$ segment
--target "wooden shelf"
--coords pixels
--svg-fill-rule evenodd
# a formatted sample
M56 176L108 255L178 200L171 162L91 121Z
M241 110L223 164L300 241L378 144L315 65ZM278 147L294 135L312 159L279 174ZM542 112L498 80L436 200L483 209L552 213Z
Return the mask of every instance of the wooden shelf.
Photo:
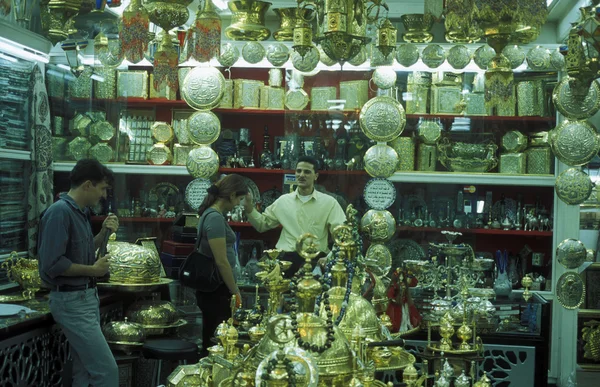
M552 237L553 233L552 231L535 231L513 230L484 229L479 229L475 228L471 229L442 228L422 227L398 226L397 231L415 232L438 233L444 230L456 231L465 234L496 235L513 236L549 237Z

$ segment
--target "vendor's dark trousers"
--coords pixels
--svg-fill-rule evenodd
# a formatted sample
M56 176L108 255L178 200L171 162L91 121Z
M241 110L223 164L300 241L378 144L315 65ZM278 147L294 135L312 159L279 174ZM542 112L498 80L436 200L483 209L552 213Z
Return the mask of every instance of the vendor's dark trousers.
M55 321L62 329L71 347L71 356L73 360L73 378L72 387L115 387L119 385L118 366L101 330L100 324L99 301L97 288L66 292L51 291L49 299L50 311Z
M231 297L229 290L225 284L221 284L214 292L196 292L197 304L202 313L202 348L201 357L208 355L207 349L213 345L211 339L214 335L215 331L219 324L228 319L231 315L230 305Z
M293 277L305 264L305 260L296 252L284 252L280 259L280 260L289 261L292 263L289 269L284 272L284 277L289 279ZM326 256L326 254L321 251L317 257L311 261L313 269L318 259Z

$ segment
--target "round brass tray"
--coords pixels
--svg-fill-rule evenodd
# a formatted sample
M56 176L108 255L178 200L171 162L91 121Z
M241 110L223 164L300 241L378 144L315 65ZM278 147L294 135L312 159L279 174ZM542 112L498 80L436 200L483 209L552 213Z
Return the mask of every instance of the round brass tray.
M320 45L318 49L319 51L320 62L327 66L331 66L337 63L334 59L331 58L326 54L321 46Z
M219 63L223 66L227 68L231 67L236 63L240 56L239 49L230 43L225 43L221 48L220 54L218 58Z
M495 55L495 50L487 44L480 47L475 51L473 59L476 65L482 69L487 69L492 59Z
M448 63L455 69L464 69L468 65L471 60L471 55L470 51L466 46L462 45L456 45L449 50L447 58Z
M550 68L550 54L549 50L543 47L537 46L538 47L531 48L528 52L526 56L526 60L529 68L535 70L544 70Z
M570 238L561 242L558 246L556 250L556 255L558 262L562 264L565 268L570 269L576 269L580 267L586 259L587 255L587 250L584 244L580 241L576 239Z
M369 247L365 255L364 260L365 264L374 274L379 276L383 276L388 274L391 268L392 264L392 256L390 250L384 245L380 243L372 243Z
M224 93L225 79L219 70L212 67L194 67L185 77L181 91L181 95L188 105L197 110L209 110L219 105Z
M504 48L502 53L509 61L512 69L515 69L521 65L522 65L525 60L526 55L523 49L516 45L509 45Z
M558 159L569 166L580 166L586 164L591 161L600 150L600 136L594 126L589 122L580 120L576 121L565 120L556 128L551 131L550 144L553 152Z
M391 147L385 144L376 144L369 148L365 154L364 159L365 170L370 176L375 177L387 178L393 175L398 164L399 158L398 153Z
M577 309L585 301L585 286L580 275L575 272L566 272L558 279L556 293L558 302L567 309Z
M198 145L209 145L217 140L221 132L221 123L218 117L213 113L209 111L199 111L192 114L189 118L187 122L189 137L191 141Z
M164 122L155 122L151 128L151 132L156 142L161 143L168 143L173 139L174 135L173 128L168 123Z
M370 99L362 108L359 117L360 127L368 138L376 141L385 142L391 141L401 134L406 124L406 117L404 109L398 101L390 97L382 96Z
M388 89L396 85L397 75L394 69L387 67L379 67L374 70L372 78L373 82L378 88L383 89Z
M266 51L262 44L258 42L254 41L250 41L245 44L242 49L242 56L245 61L251 64L255 64L261 61L266 55Z
M186 163L186 167L189 173L195 178L204 178L208 179L218 172L219 162L219 158L215 151L208 146L200 146L191 150Z
M281 43L275 43L271 44L267 47L266 54L267 59L272 65L277 67L282 66L288 61L290 55L289 50L285 44Z
M185 192L185 202L192 210L197 211L204 200L207 194L207 189L213 184L207 179L198 178L191 181L187 186Z
M116 282L101 282L97 283L98 288L103 288L110 289L127 292L143 292L150 291L159 286L170 284L174 280L167 278L160 278L158 282L141 284L118 283Z
M443 47L437 44L430 44L423 50L422 55L422 60L425 65L433 69L439 67L445 61L446 57L445 51Z
M418 47L414 44L410 43L402 44L397 48L396 58L399 64L405 67L409 67L415 64L419 60L420 55Z
M319 50L315 46L311 46L310 50L302 57L298 52L294 51L291 53L291 57L292 63L295 69L302 72L309 72L315 69L319 62L320 58Z
M555 185L555 189L558 197L564 202L571 205L577 205L581 204L587 200L591 194L593 189L593 184L589 176L584 172L576 168L570 168L559 175L556 180Z
M570 82L573 78L566 77L557 84L553 92L553 101L559 112L569 119L573 120L582 119L586 119L594 115L600 108L600 87L596 81L592 82L586 96L581 98L577 98L572 94L571 89Z

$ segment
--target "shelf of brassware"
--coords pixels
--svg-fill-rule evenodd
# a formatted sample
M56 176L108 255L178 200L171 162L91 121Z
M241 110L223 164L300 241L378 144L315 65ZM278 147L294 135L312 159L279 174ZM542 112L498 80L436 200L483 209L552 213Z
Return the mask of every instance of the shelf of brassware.
M54 101L58 102L80 104L94 104L98 105L117 104L121 104L133 108L155 107L157 106L183 108L187 108L193 110L185 101L181 100L154 99L132 98L104 99L87 99L75 98L67 99L53 98ZM211 111L216 113L231 114L266 115L283 115L287 114L306 115L326 115L330 113L335 114L353 115L357 113L357 110L293 110L281 109L227 108L216 108ZM447 119L462 118L468 118L472 120L489 121L511 121L534 122L546 122L550 123L555 122L556 118L552 117L524 116L488 116L476 115L472 116L466 115L437 114L407 114L406 118L439 118L443 120Z
M459 184L510 186L533 186L554 187L555 175L514 175L494 173L467 173L439 172L397 172L388 179L393 182L416 183ZM163 175L189 175L185 166L125 164L119 163L109 163L105 164L116 174L140 174ZM249 168L220 168L220 173L261 174L294 174L293 170ZM350 171L325 171L320 171L321 175L362 176L367 174L364 170ZM76 162L53 162L54 170L58 172L70 172Z
M515 230L489 229L479 228L461 228L459 229L450 227L446 228L424 227L398 226L397 230L401 232L413 232L438 233L444 230L449 230L459 232L465 234L471 234L507 236L521 236L544 237L552 237L553 233L552 231L537 231Z

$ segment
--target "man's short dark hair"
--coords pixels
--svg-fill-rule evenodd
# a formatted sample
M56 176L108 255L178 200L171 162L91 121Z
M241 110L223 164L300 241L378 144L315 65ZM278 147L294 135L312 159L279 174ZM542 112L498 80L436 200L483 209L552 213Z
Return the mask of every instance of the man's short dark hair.
M70 173L69 177L71 185L71 188L77 188L86 181L89 180L95 185L105 181L109 185L113 185L114 177L112 171L95 159L80 159Z
M315 173L318 173L318 168L319 164L317 159L314 157L305 155L300 157L299 158L297 162L297 163L304 162L312 164Z

